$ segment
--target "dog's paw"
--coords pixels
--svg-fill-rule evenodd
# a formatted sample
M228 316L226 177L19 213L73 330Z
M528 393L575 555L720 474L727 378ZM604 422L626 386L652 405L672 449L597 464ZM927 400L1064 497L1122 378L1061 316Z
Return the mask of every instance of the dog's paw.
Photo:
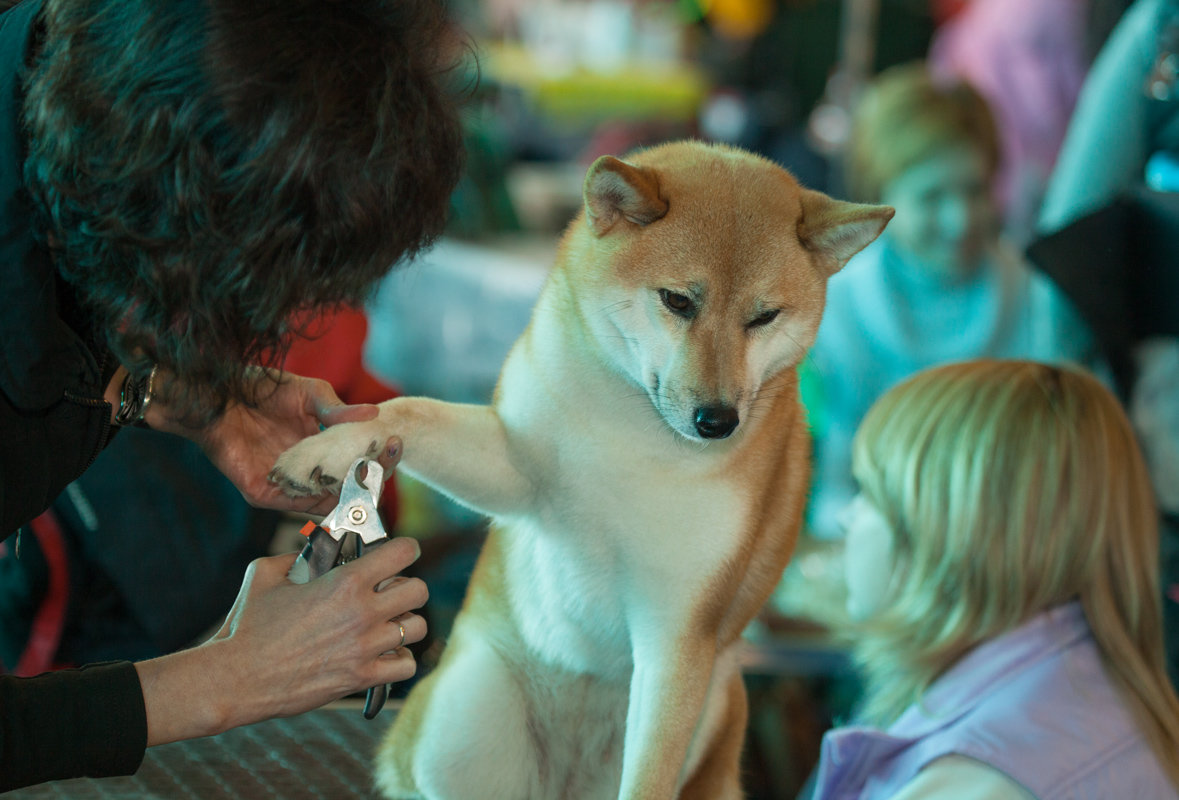
M328 492L339 493L342 481L351 465L360 457L376 458L388 437L384 427L376 420L368 422L345 423L334 426L303 440L286 451L279 457L268 479L290 497L321 495Z

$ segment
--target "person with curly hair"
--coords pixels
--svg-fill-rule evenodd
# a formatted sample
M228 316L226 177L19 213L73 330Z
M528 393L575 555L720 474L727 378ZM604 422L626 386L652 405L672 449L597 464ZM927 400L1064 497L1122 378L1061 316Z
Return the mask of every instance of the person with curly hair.
M252 504L284 510L295 506L267 480L276 455L322 426L372 417L375 406L345 406L326 383L283 373L277 368L297 331L290 321L365 299L394 264L426 247L441 231L461 165L461 133L447 74L458 60L444 6L431 0L21 0L0 13L0 260L8 302L0 321L0 547L84 471L123 425L144 425L194 440ZM104 664L27 679L0 677L0 790L56 778L134 773L147 746L212 733L270 717L298 713L369 686L410 677L414 657L397 646L399 617L409 643L423 638L425 622L412 612L427 599L421 581L392 578L417 557L417 544L403 538L304 586L285 579L293 554L254 562L225 626L202 646L145 662ZM335 502L326 495L296 509L324 514ZM390 439L379 459L388 468L396 461L398 441Z

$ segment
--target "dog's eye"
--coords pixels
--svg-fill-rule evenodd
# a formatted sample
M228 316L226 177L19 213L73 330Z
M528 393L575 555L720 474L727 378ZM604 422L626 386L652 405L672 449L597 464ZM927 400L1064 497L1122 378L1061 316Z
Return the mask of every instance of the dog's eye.
M779 308L762 313L747 324L747 328L752 329L762 327L769 324L778 317L780 313Z
M679 316L690 319L696 315L697 309L696 305L692 299L685 295L670 291L662 288L659 293L662 302L671 312Z

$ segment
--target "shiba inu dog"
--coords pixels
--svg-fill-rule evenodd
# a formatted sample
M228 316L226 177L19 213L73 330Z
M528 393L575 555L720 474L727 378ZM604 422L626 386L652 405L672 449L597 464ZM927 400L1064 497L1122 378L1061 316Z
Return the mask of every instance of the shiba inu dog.
M747 712L739 661L739 636L777 583L794 547L809 477L809 440L795 372L819 326L828 277L884 230L893 209L840 202L801 187L789 173L761 158L729 147L680 142L594 162L584 181L584 208L567 230L529 326L506 360L491 406L459 405L416 397L384 402L375 421L335 426L300 443L281 457L275 472L292 493L332 485L366 449L397 433L404 441L403 469L492 519L492 527L441 662L409 695L376 759L377 784L386 797L460 800L739 798L739 763Z

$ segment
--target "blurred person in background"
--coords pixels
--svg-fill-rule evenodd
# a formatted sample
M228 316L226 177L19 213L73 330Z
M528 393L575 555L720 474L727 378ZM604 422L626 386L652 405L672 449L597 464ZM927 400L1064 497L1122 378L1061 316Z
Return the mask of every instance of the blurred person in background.
M1171 678L1179 686L1179 272L1175 261L1179 248L1179 3L1174 0L1137 0L1127 9L1097 55L1087 77L1041 209L1037 239L1029 246L1029 257L1063 289L1091 329L1139 434L1161 508L1163 590Z
M1086 78L1039 213L1037 232L1042 236L1058 231L1145 183L1160 191L1179 192L1179 88L1175 79L1179 71L1179 3L1174 0L1137 0L1124 14L1098 54Z
M901 379L934 364L983 356L1032 358L1053 361L1090 359L1091 338L1062 295L1001 238L999 214L992 190L1001 151L993 116L982 95L961 80L935 78L922 61L884 70L865 90L855 110L845 175L854 200L892 205L897 213L879 239L851 260L829 283L827 305L810 361L804 398L815 422L815 475L809 514L810 532L821 539L839 537L838 514L855 492L850 467L852 434L873 401Z
M993 185L1006 234L1015 244L1024 245L1032 235L1038 210L1084 79L1089 60L1086 49L1088 7L1108 0L1038 0L1034 4L1018 0L968 0L963 8L935 30L927 58L934 75L965 79L984 96L993 112L1002 147Z

